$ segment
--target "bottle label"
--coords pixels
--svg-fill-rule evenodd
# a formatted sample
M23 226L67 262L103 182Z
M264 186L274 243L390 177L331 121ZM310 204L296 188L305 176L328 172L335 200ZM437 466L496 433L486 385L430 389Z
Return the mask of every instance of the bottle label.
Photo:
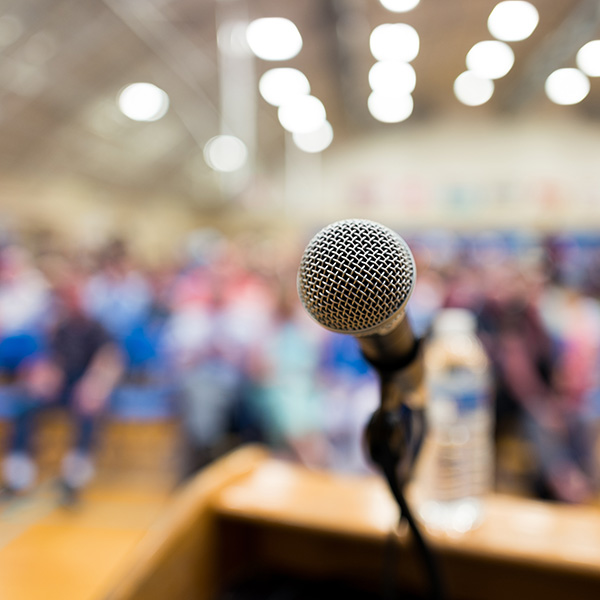
M429 380L429 403L435 414L436 404L441 402L445 404L453 404L453 416L457 418L462 417L473 411L480 409L491 410L491 389L489 377L486 372L477 372L464 368L456 368L452 371L434 376Z
M431 469L430 492L432 499L443 502L481 495L490 489L493 470L493 452L491 390L490 381L486 372L475 371L464 368L458 368L445 373L437 374L429 382L429 401L428 405L429 435L431 447Z

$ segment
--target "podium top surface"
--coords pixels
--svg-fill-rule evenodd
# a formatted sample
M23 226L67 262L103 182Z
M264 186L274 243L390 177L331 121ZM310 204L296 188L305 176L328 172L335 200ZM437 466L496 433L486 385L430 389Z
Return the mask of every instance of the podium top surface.
M394 528L398 519L398 509L384 481L376 475L342 475L312 470L266 456L255 468L231 485L223 488L214 499L214 507L218 514L225 517L356 538L384 540ZM600 509L590 506L571 506L500 495L491 495L485 500L483 521L479 527L465 533L448 534L425 529L430 545L443 553L472 555L497 561L535 565L539 567L585 574L600 579Z

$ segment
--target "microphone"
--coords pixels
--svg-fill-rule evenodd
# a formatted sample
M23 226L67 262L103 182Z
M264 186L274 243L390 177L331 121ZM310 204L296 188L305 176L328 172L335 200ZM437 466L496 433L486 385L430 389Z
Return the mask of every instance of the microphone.
M317 233L308 244L302 257L298 273L298 291L301 302L310 316L323 327L332 331L355 336L366 359L379 373L382 385L382 408L393 410L404 404L413 409L422 409L425 401L421 342L415 338L405 311L416 282L416 268L413 256L406 242L394 231L376 222L363 219L347 219L330 224Z
M318 232L308 244L300 262L297 281L300 300L310 316L326 329L355 336L365 357L379 374L381 385L381 405L373 414L366 428L365 435L370 457L381 469L399 506L401 519L406 519L420 551L431 587L431 598L441 600L444 595L441 577L436 559L427 544L405 498L403 489L412 471L425 434L425 393L422 341L415 338L406 315L406 306L416 283L416 266L411 252L404 240L395 232L376 222L362 219L349 219L333 223Z

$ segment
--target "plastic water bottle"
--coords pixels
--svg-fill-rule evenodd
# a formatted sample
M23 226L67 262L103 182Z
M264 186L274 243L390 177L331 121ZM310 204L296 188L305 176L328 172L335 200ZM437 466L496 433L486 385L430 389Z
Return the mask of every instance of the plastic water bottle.
M425 371L429 397L427 407L428 433L421 457L419 513L427 526L450 533L465 532L479 524L483 516L484 496L492 490L494 457L493 426L494 414L490 371L488 357L476 333L476 318L471 312L463 309L446 309L440 312L433 325L432 336L425 350Z

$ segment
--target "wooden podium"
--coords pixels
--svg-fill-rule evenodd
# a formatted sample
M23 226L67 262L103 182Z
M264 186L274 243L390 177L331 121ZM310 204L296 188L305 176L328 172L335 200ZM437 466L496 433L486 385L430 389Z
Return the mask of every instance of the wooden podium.
M247 446L236 451L202 471L176 495L160 522L151 530L140 545L130 570L105 600L215 600L226 586L257 573L278 573L314 581L336 580L376 592L381 588L387 541L397 521L397 509L383 479L376 476L345 476L311 470L275 459L261 446ZM593 507L567 506L494 495L487 500L485 521L476 530L454 537L426 531L427 540L440 559L448 599L473 600L563 599L584 600L600 599L600 510ZM408 534L399 533L394 558L398 588L426 597L428 588L422 566Z

